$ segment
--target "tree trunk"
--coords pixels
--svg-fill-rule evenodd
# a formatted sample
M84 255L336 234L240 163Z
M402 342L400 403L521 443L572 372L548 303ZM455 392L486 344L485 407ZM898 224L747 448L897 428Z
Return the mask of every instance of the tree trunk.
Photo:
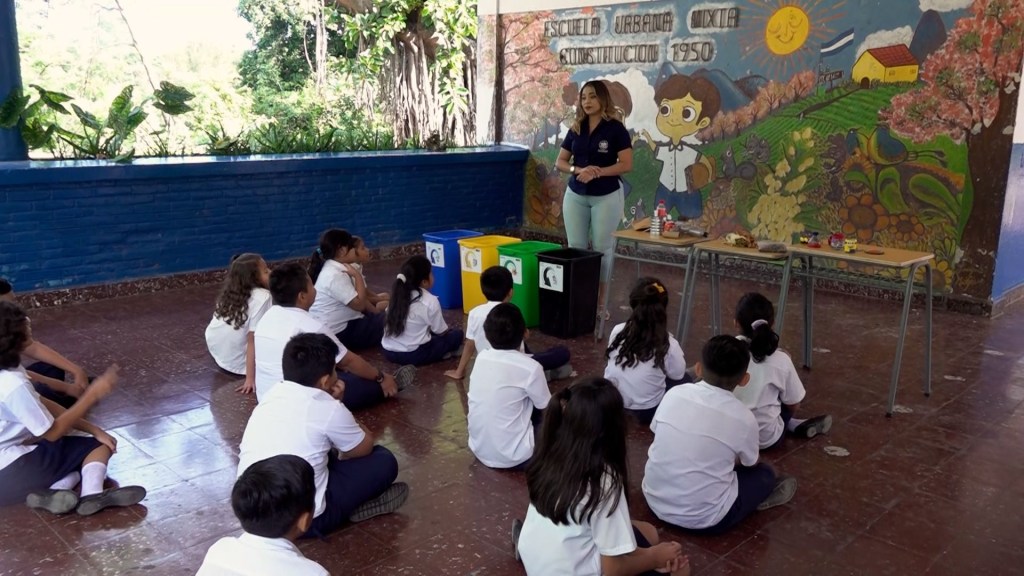
M1005 196L1008 180L1007 163L1012 153L1012 134L1004 134L1004 128L1013 126L1016 111L1017 93L1007 94L1005 90L1000 90L998 112L992 123L977 134L967 136L968 165L973 186L973 205L960 242L964 258L956 265L953 292L985 300L990 300L995 267L996 253L1001 227Z

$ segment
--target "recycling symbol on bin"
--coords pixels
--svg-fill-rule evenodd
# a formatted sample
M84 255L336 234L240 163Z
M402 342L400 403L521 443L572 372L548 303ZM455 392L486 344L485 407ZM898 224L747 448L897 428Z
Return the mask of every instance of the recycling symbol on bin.
M429 256L431 264L437 264L440 260L440 250L435 248L430 251L430 256Z
M476 250L465 250L464 256L463 267L469 271L479 271L480 267L480 256Z
M563 269L561 265L544 262L540 262L540 288L559 292L563 292Z

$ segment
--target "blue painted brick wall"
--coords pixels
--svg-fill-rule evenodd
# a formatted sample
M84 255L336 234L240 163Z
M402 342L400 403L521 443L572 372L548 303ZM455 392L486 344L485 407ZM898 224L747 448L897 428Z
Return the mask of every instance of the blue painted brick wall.
M225 267L232 254L251 250L270 260L307 256L315 249L319 232L330 227L342 227L362 236L372 248L417 242L423 233L459 228L492 231L521 225L526 150L509 147L454 150L446 153L407 152L219 159L207 158L145 159L126 166L82 162L42 163L0 163L0 276L9 277L20 291L89 285Z

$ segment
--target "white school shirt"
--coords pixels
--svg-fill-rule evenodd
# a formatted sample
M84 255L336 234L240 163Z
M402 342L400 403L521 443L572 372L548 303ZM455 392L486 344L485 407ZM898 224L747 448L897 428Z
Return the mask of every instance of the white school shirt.
M309 311L312 316L327 326L329 330L336 334L344 331L349 321L362 318L364 313L353 309L348 306L358 295L355 285L354 279L345 272L344 265L334 260L327 260L317 279L315 286L317 293L315 300Z
M482 463L491 468L511 468L529 460L533 454L535 442L531 418L534 408L545 409L551 397L542 365L520 351L489 349L478 354L470 379L468 416L469 448Z
M363 441L365 434L348 409L325 391L283 380L270 390L253 411L246 426L240 446L238 477L253 463L278 455L289 454L300 456L313 467L316 487L316 506L314 517L323 513L326 507L325 496L328 478L327 464L329 451L334 447L345 453L355 448Z
M32 451L36 445L25 445L25 442L41 436L47 432L53 424L54 418L41 401L33 387L24 368L19 367L14 369L7 369L0 371L0 469L5 468L22 456Z
M412 297L414 301L410 304L403 333L398 336L389 335L386 329L382 341L382 348L394 352L412 352L431 340L432 334L442 334L448 330L448 326L443 318L439 299L428 291L424 289L413 292Z
M473 341L477 352L488 350L493 348L486 337L484 329L484 322L491 311L498 305L502 303L498 301L489 301L473 308L468 314L466 332L466 338Z
M686 365L684 355L678 341L670 333L668 352L664 360L664 370L656 367L653 359L638 363L628 368L616 364L618 357L618 349L611 351L603 377L614 383L623 398L625 409L642 410L656 407L661 401L665 393L666 385L666 376L674 380L681 380L686 374ZM609 343L613 342L615 338L625 327L625 323L620 323L612 329L609 338Z
M601 576L601 556L619 556L633 552L637 547L624 490L620 491L618 505L609 517L610 507L614 500L609 498L602 502L589 521L578 524L558 525L539 513L531 503L529 507L517 545L528 576Z
M236 329L230 324L215 314L205 332L205 336L209 352L219 366L224 369L235 374L246 374L246 354L248 333L253 332L262 317L272 305L271 296L268 289L257 287L252 290L248 301L246 322Z
M649 450L642 487L648 504L660 519L684 528L699 529L716 525L726 514L738 495L738 480L734 469L738 460L742 466L752 466L757 462L759 453L757 424L751 412L730 392L702 382L677 386L666 392L650 426L655 435Z
M686 169L697 163L700 153L694 146L703 143L693 135L680 140L680 147L672 150L670 145L664 145L658 146L654 156L663 163L662 169L659 179L661 184L671 191L682 192L687 191Z
M784 434L785 426L781 416L781 404L791 405L799 403L805 398L806 392L790 357L784 352L778 350L759 363L754 361L752 356L748 369L751 378L746 386L738 387L732 393L752 412L759 426L759 448L766 448L772 445Z
M254 333L256 364L255 389L258 402L261 402L271 387L283 379L282 359L285 347L293 336L303 333L320 333L329 337L338 347L339 351L335 362L340 362L348 352L332 331L301 308L273 305L263 316Z
M328 576L329 572L319 564L305 557L293 543L283 538L266 538L243 532L239 537L226 537L219 540L209 548L196 576Z

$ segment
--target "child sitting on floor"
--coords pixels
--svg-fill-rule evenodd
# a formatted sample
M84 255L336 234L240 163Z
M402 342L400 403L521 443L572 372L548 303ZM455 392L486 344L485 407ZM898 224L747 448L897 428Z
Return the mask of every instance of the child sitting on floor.
M40 341L33 340L32 344L22 353L23 357L30 357L36 361L25 368L36 392L41 396L65 408L70 408L84 391L91 380L84 369ZM12 283L0 277L0 301L16 303L15 294ZM72 375L74 380L71 384L65 381L68 372Z
M117 445L116 439L82 417L99 400L111 392L117 380L117 367L111 367L88 387L74 405L67 410L53 402L39 397L33 389L26 373L20 366L20 354L32 344L30 323L23 310L14 303L0 301L0 506L24 501L29 507L43 509L56 515L74 511L85 517L110 506L131 506L141 501L146 495L145 489L136 485L104 490L108 462ZM92 436L67 435L72 429L80 430ZM81 482L80 494L72 490Z
M669 573L675 576L687 576L690 572L689 562L678 542L659 542L656 528L647 522L631 521L626 494L628 484L625 417L621 395L607 379L587 378L578 381L556 394L545 414L536 455L526 471L530 503L525 522L514 521L513 541L517 558L521 556L528 576L545 576L619 574L626 575Z
M343 372L341 377L345 382L345 393L342 401L349 410L358 410L378 404L386 398L394 396L412 382L415 372L413 366L404 366L398 369L393 376L374 367L357 354L346 349L331 331L309 314L308 310L316 296L316 289L304 268L298 264L286 264L275 269L270 275L270 290L274 303L261 320L254 334L256 361L255 391L259 402L283 378L282 353L291 337L300 333L320 333L329 337L335 344L338 351L337 366Z
M347 349L360 350L378 347L383 336L385 316L383 312L388 302L388 294L379 295L369 291L359 265L370 257L363 240L342 229L329 229L321 235L318 248L310 259L309 274L317 290L316 298L310 310L312 316L326 325Z
M420 366L434 363L459 355L464 335L462 330L449 328L443 317L439 299L428 291L433 286L434 280L431 264L425 256L417 255L408 259L403 265L393 285L387 310L384 334L381 343L385 358L394 363Z
M523 339L527 332L521 311L512 303L499 303L489 313L484 323L484 333L494 348L480 351L470 379L468 405L469 448L482 463L491 468L518 468L533 456L535 443L535 430L531 422L539 422L541 411L547 406L551 397L541 364L521 351Z
M650 508L662 520L697 533L720 534L733 527L756 510L763 510L786 503L794 496L797 480L788 476L778 476L767 464L758 462L758 426L751 412L732 394L735 388L746 384L749 379L747 370L750 358L748 345L734 337L721 335L709 340L704 346L697 373L702 380L694 384L674 387L666 393L650 426L655 436L649 450L642 488Z
M257 254L245 253L233 258L223 285L217 299L214 314L205 332L205 337L209 352L221 369L231 374L245 376L245 381L236 391L252 394L255 384L254 329L271 305L271 296L268 290L270 271L263 258Z
M626 409L637 417L642 424L649 425L667 389L692 380L687 375L684 354L678 342L668 331L667 322L668 294L664 284L659 279L646 277L638 280L629 297L632 314L627 321L614 327L609 336L609 345L606 351L607 365L603 376L613 382L622 395Z
M480 277L481 291L488 301L473 308L468 314L466 334L462 356L456 369L445 372L445 376L459 380L463 378L469 362L474 354L492 348L484 333L484 322L491 310L502 302L508 302L512 299L514 283L511 272L503 266L493 266L483 271ZM532 353L524 341L523 351L534 358L544 368L546 380L551 381L568 377L572 372L572 367L569 363L570 353L566 346L555 346L543 352Z
M326 576L330 573L319 564L306 558L293 542L309 530L316 507L316 488L312 466L299 456L285 454L274 456L251 465L236 481L231 494L232 508L244 531L239 537L223 537L210 547L196 576L233 576L237 575L258 576Z
M399 469L394 455L384 447L374 445L373 436L356 422L349 410L335 399L342 396L347 383L336 376L335 361L340 348L332 338L324 334L306 333L293 336L285 347L282 360L284 380L271 388L252 412L241 441L238 471L240 475L256 462L281 454L294 454L306 460L314 468L316 487L316 504L311 525L305 535L323 536L349 521L356 522L394 511L404 503L408 494L408 485L395 481Z
M748 342L753 362L747 367L751 378L747 385L734 390L735 396L752 411L759 426L759 445L762 450L772 448L781 443L786 432L801 438L812 438L817 435L828 433L832 424L832 416L824 415L802 420L793 417L805 395L805 389L789 355L778 349L779 336L773 330L775 312L772 303L764 296L758 293L748 293L741 298L737 306L735 321L742 334L739 338Z

